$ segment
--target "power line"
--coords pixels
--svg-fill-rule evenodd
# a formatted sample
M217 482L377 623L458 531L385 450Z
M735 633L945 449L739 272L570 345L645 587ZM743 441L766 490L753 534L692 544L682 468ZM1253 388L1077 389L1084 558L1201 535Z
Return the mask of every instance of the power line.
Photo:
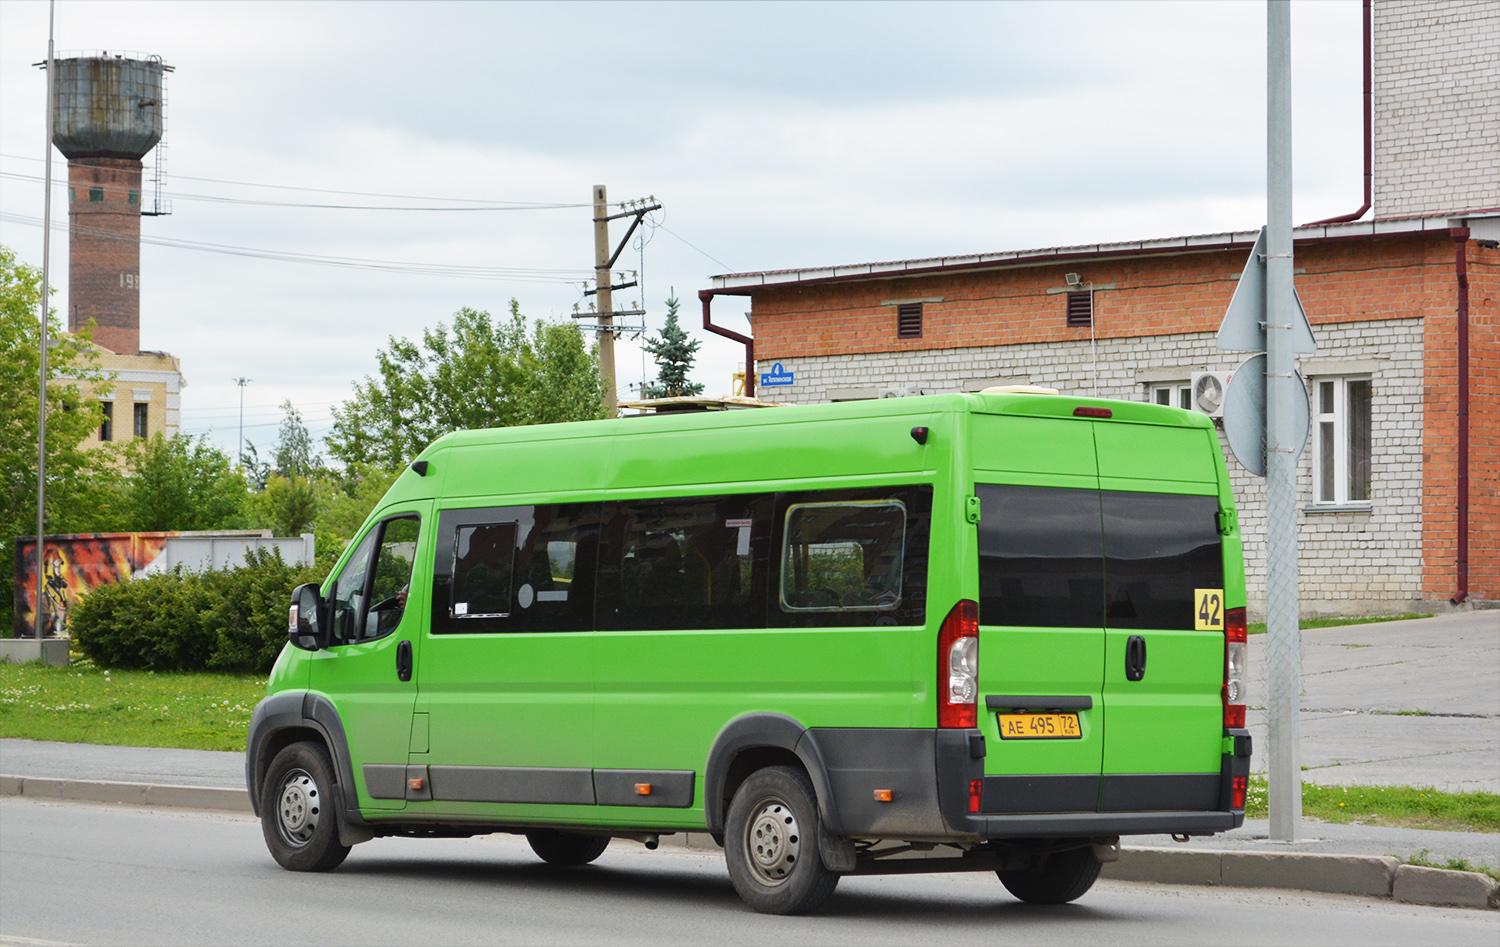
M511 282L576 283L587 276L583 271L541 268L513 268L421 263L311 254L227 245L157 236L127 237L74 222L73 232L123 241L137 239L144 244L268 260L443 277ZM42 218L0 211L0 219L29 226L42 227ZM69 230L67 223L53 221L53 230Z
M573 208L588 205L570 204L517 202L476 202L475 206L441 206L342 204L263 200L170 191L164 191L163 196L176 200L256 206L314 209L389 211L455 212L528 211ZM0 177L37 183L43 183L42 177L0 170ZM67 183L59 181L53 187L65 187Z
M663 224L655 224L661 229L707 258L723 267L728 271L734 268L708 253L690 242L678 234L668 228Z
M523 207L530 205L540 208L579 208L592 206L584 203L503 201L487 201L471 198L459 198L436 196L425 196L343 190L239 181L172 174L175 179L282 190L395 199L503 204ZM28 161L39 162L43 159L0 152L0 157ZM84 162L78 162L83 166L91 166Z

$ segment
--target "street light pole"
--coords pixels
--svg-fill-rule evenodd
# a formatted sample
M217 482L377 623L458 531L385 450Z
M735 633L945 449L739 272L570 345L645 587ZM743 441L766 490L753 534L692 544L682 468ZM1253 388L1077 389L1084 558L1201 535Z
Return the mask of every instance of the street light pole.
M38 434L36 564L35 584L34 637L39 641L43 636L45 607L44 588L45 464L48 367L47 363L50 272L51 199L52 163L53 94L55 78L54 43L55 0L49 4L49 32L46 71L46 132L45 137L43 239L42 268L39 309L39 423Z
M245 455L243 433L244 387L253 380L245 377L231 379L240 387L239 424L239 431L237 449L239 463L243 466Z

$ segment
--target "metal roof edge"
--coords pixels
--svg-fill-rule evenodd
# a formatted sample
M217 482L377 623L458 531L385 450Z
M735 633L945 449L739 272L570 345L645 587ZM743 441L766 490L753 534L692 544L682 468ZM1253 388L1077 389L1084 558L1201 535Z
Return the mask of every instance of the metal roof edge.
M904 260L718 275L710 277L712 288L719 291L750 287L766 288L804 283L824 283L928 274L998 265L1058 262L1082 258L1221 249L1253 245L1259 231L1233 231L1175 237ZM1294 228L1295 241L1389 236L1398 234L1446 231L1468 219L1493 216L1500 211L1488 210L1470 213L1421 217L1372 219L1346 223L1307 225Z

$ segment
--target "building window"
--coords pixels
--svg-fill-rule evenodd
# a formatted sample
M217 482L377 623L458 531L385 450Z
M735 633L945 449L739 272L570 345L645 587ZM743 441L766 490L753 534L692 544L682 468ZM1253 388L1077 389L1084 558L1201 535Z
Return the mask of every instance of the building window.
M102 202L104 199L104 189L101 187L91 187L89 190L89 202Z
M144 403L135 403L133 407L133 433L136 438L144 438L147 436L148 424L148 404Z
M1152 386L1150 394L1152 403L1159 405L1179 407L1185 410L1191 410L1191 384L1165 384Z
M897 338L918 338L922 337L923 303L900 304L897 308Z
M107 401L102 401L101 406L103 415L103 419L99 431L99 439L103 442L107 442L112 440L113 421L113 402Z
M71 187L68 189L69 201L70 204L76 202L76 189Z
M1087 327L1092 325L1092 316L1093 296L1092 292L1071 292L1066 295L1066 325L1070 327Z
M1371 381L1367 378L1318 379L1314 396L1314 444L1315 502L1333 504L1369 502L1371 497Z
M135 189L130 189L128 192L128 204L133 205L139 204L139 190Z

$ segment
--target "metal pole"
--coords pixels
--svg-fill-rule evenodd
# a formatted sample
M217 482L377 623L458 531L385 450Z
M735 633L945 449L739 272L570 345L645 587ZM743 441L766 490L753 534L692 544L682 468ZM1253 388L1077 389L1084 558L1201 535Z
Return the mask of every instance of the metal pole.
M1294 377L1293 328L1294 309L1293 268L1290 13L1289 0L1268 0L1267 120L1266 343L1267 493L1267 634L1270 839L1287 842L1296 841L1302 816L1299 743L1300 657L1296 483L1297 436L1306 433L1297 428L1293 399L1303 395Z
M614 417L617 406L616 380L612 316L606 315L613 312L611 283L612 277L609 266L611 252L609 238L608 208L606 186L598 185L593 188L594 232L596 263L596 295L600 328L597 339L600 371L605 390L604 397L608 416Z
M240 389L239 422L238 449L238 461L243 467L245 454L243 436L243 410L244 388L252 379L242 377L231 379L236 382Z
M39 642L43 636L45 607L43 566L44 558L46 428L48 367L47 363L50 272L50 261L52 157L53 97L55 67L54 42L55 0L49 4L49 31L46 73L46 119L44 179L43 248L39 323L39 407L36 554L36 598L34 636Z

